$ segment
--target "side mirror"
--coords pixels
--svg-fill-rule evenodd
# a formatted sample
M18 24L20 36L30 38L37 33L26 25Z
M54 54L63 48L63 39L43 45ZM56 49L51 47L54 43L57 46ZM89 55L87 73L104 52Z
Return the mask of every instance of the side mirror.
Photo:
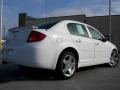
M105 38L101 39L99 39L103 42L105 42L110 40L110 37L109 36L105 36Z
M110 40L110 36L105 36L105 40L107 41Z

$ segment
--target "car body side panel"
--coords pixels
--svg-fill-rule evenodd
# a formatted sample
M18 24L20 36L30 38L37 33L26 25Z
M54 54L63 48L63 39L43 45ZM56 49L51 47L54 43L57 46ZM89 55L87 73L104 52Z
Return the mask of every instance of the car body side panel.
M57 47L55 47L55 43L53 46L53 42L49 40L45 39L47 40L43 40L45 41L39 43L35 43L24 45L20 47L6 47L6 50L12 49L16 52L11 53L11 54L7 52L7 51L3 53L4 59L7 62L15 63L16 64L25 66L36 67L48 69L53 69L54 62L53 64L53 62L56 52L55 52Z

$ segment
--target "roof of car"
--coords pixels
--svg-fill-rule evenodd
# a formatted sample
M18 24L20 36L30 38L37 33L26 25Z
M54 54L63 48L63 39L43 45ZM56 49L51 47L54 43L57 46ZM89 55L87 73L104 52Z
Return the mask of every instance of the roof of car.
M88 24L81 22L73 20L63 20L59 22L62 23L80 23L85 25L89 25Z

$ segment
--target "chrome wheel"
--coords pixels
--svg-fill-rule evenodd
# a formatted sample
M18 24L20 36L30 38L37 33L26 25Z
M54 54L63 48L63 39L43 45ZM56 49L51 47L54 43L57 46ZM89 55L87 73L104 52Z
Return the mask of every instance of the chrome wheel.
M117 52L115 51L113 51L111 56L109 65L114 67L115 66L118 64L119 60L119 56Z
M58 60L57 66L56 69L57 73L57 77L60 79L68 79L72 77L75 73L77 68L77 63L78 65L77 60L77 58L73 52L69 51L63 51L60 56Z
M76 61L74 56L70 55L66 55L63 60L62 67L62 71L65 76L69 77L73 75L75 71L76 67Z

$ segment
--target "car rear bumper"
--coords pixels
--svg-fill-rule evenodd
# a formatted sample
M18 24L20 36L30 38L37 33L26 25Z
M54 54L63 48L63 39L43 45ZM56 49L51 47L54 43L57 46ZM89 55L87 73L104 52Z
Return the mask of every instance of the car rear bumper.
M10 46L6 46L4 50L3 51L3 62L7 62L16 64L25 66L32 67L47 69L54 70L56 65L56 53L52 48L44 46L41 44L28 44L30 45L25 45L17 47Z

